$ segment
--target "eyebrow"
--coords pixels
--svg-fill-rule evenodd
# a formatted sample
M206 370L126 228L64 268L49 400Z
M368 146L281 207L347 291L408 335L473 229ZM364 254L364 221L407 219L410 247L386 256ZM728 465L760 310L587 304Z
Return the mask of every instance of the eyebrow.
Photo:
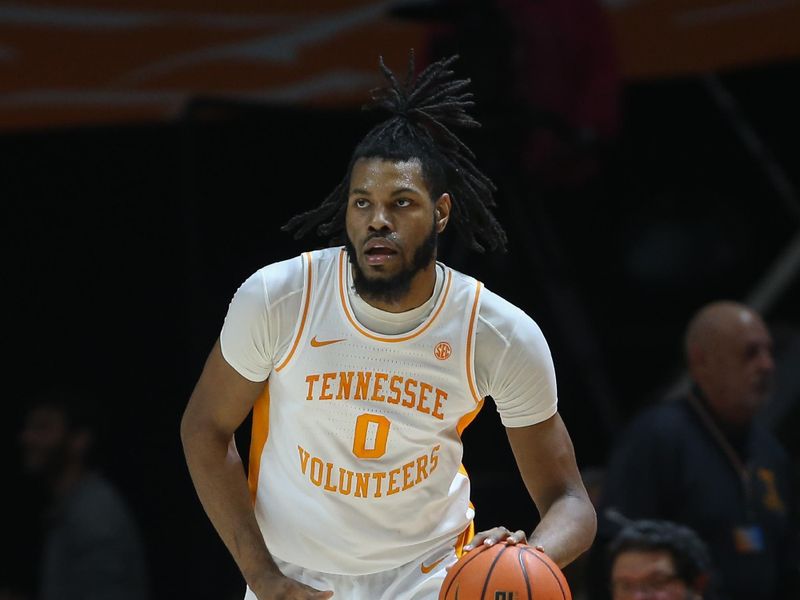
M394 196L408 193L418 194L422 193L418 190L413 188L404 187L393 191L390 195ZM359 188L355 188L349 192L350 195L371 195L369 191L365 189Z
M396 190L392 192L392 196L408 193L418 194L421 193L417 190L412 188L405 187Z

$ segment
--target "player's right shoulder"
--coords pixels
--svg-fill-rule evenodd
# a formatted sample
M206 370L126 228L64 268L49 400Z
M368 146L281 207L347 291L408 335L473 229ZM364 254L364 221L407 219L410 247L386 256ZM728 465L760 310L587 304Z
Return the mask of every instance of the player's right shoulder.
M303 253L291 258L271 263L260 268L247 279L238 290L237 295L245 294L261 298L267 306L274 306L288 299L302 295L305 286L309 280L309 270L318 273L323 266L333 264L339 255L339 248L327 248Z
M302 254L294 257L265 265L252 274L242 285L240 290L263 296L269 304L278 302L282 299L302 291L304 280L304 259Z

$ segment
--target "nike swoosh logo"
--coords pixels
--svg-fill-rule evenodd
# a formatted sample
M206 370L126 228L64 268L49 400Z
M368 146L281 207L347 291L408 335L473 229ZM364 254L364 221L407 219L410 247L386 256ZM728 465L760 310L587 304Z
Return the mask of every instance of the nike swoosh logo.
M443 561L446 557L443 557L427 566L423 563L421 563L420 568L422 572L422 573L426 574L433 570L437 565Z
M344 339L322 340L324 341L317 340L315 335L310 342L312 347L323 347L328 345L338 343L346 340Z

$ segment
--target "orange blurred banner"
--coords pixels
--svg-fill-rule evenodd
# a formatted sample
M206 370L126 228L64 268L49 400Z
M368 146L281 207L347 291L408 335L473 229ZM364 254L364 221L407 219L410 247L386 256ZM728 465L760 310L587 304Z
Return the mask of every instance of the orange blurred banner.
M420 0L229 0L223 3L205 0L20 0L0 3L0 130L163 119L178 115L189 100L196 97L317 106L357 106L366 100L367 91L380 82L376 63L380 53L396 70L404 67L409 48L425 49L431 24L391 17L391 11ZM602 0L613 31L622 78L631 80L699 73L800 55L800 0Z
M800 0L603 0L613 30L621 74L624 79L635 80L704 73L800 56Z
M189 99L199 97L313 105L359 105L367 99L367 91L379 83L378 57L381 53L389 64L404 71L410 47L420 48L427 34L423 26L388 17L389 10L399 2L376 2L368 0L230 0L223 3L207 0L31 0L23 2L0 2L0 129L160 119L178 114Z

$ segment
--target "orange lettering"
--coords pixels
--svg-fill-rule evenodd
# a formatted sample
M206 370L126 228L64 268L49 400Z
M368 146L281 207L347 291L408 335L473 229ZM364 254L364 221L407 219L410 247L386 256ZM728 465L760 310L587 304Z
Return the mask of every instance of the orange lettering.
M402 490L404 491L413 486L414 484L413 477L411 471L414 465L414 461L404 464L402 468L403 474L403 485Z
M443 414L441 411L443 401L447 399L447 393L439 388L436 388L436 396L435 400L434 407L432 414L435 418L442 420L443 418Z
M379 401L381 402L385 400L384 396L379 394L381 391L382 382L383 383L388 379L388 374L379 372L375 372L375 377L371 399L373 401Z
M337 487L331 484L331 474L334 467L333 463L327 462L326 464L326 468L325 483L324 488L326 491L335 492L337 491Z
M308 391L306 400L313 400L313 384L319 380L320 375L310 375L306 377L306 381L308 384Z
M367 497L368 493L368 486L370 475L369 473L356 472L357 479L355 497Z
M387 402L391 404L397 404L400 402L400 398L402 391L399 386L403 380L401 376L395 375L391 378L389 387L393 395L387 398Z
M433 391L433 387L427 383L421 382L419 388L420 386L420 391L419 398L417 406L418 411L426 414L430 414L430 408L423 403L427 400L427 393Z
M322 482L322 478L323 464L321 460L317 457L313 457L311 460L311 466L310 479L314 485L319 487Z
M298 445L298 449L300 456L301 468L301 472L305 475L308 463L310 455L305 449Z
M372 377L372 372L367 372L359 371L357 374L357 379L355 400L363 400L367 399L368 395L368 390L370 381Z
M323 376L321 393L318 400L331 400L333 396L330 392L330 386L331 380L335 378L338 375L335 373L324 373Z
M389 482L388 486L387 495L392 495L398 493L400 490L395 480L397 476L399 476L401 469L398 468L390 470L388 474Z
M416 394L411 388L419 383L414 379L410 378L406 380L405 386L405 390L406 398L402 400L402 406L409 408L413 408L416 403Z
M372 474L372 478L376 480L376 488L375 492L374 497L382 497L382 482L386 476L386 472L376 472Z
M419 484L423 480L428 478L427 466L428 462L428 455L423 455L416 458L417 468L417 478L414 484Z
M339 470L339 492L343 495L348 495L351 493L352 485L353 472L344 468L340 467Z
M430 473L432 474L436 468L438 464L438 452L441 446L437 444L433 448L431 452L430 459Z
M391 423L388 418L382 415L375 415L368 413L362 413L356 420L353 449L352 449L354 456L364 459L376 459L381 457L386 451L387 442ZM374 426L374 442L371 448L367 448L367 439L370 428L370 424Z
M351 386L354 373L353 371L339 372L339 389L336 398L337 400L350 399L351 395Z

